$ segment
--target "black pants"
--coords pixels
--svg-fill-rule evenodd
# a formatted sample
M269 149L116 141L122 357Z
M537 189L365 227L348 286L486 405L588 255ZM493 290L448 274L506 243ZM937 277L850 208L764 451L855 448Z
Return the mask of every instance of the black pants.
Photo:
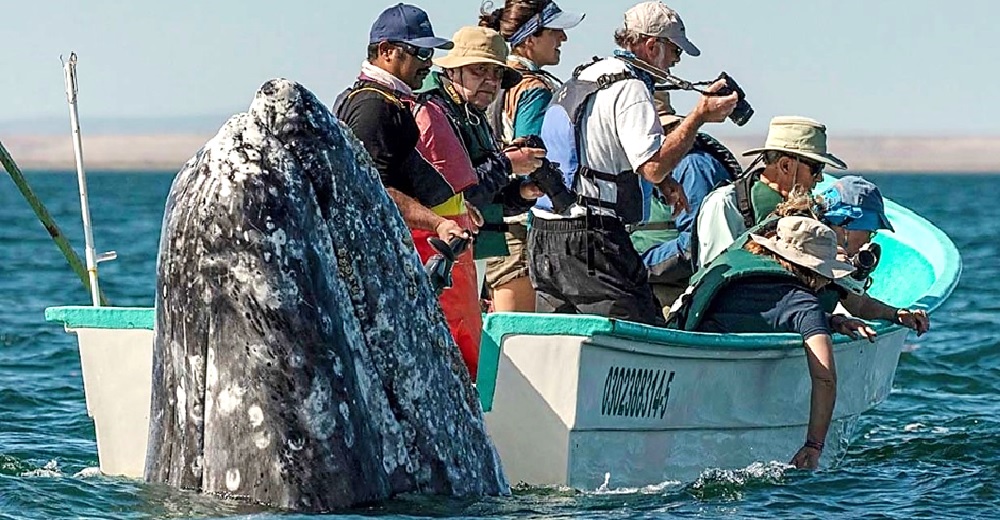
M631 242L627 230L619 219L605 217L554 220L533 219L528 233L529 271L531 281L536 290L536 308L538 312L575 313L599 315L658 326L665 326L660 305L650 287L646 268Z

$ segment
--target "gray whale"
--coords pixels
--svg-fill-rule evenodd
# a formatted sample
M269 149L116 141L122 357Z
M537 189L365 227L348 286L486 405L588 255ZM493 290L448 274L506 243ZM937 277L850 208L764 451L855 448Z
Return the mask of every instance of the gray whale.
M177 174L167 199L157 263L156 312L150 428L145 480L292 509L324 511L375 501L406 491L474 497L510 493L495 450L488 436L476 395L399 212L386 193L361 143L304 86L281 78L263 84L247 112L233 116Z

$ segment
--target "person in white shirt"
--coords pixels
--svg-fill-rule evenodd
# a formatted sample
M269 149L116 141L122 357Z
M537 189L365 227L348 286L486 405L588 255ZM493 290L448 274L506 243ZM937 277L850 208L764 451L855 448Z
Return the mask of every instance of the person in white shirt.
M530 257L529 272L537 294L537 311L596 314L655 325L664 325L661 309L648 284L646 268L631 243L625 225L637 223L643 214L639 176L658 186L677 214L688 206L683 190L669 174L693 145L698 129L707 122L722 122L737 104L737 94L702 96L692 112L669 134L665 136L653 103L653 77L619 57L635 59L661 69L670 69L684 52L696 56L701 53L686 37L684 25L677 13L658 0L638 4L625 13L625 25L614 34L620 50L612 57L582 66L557 93L545 116L541 136L548 149L548 157L561 166L565 185L576 192L579 203L558 213L549 197L542 197L533 210L528 239ZM708 88L712 93L725 84L721 80Z

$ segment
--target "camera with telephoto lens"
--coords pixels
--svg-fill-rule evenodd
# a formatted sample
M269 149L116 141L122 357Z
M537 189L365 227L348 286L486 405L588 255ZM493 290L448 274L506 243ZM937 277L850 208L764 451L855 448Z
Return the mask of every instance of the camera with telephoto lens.
M880 245L873 243L867 243L861 248L857 254L850 258L850 263L855 267L855 271L850 275L855 279L861 281L867 280L879 263L881 252Z
M529 179L536 184L541 191L552 200L553 210L557 213L563 213L577 202L577 196L565 186L563 179L563 173L559 168L559 164L551 162L546 158L542 158L540 167L528 175ZM545 149L544 143L540 137L535 135L525 136L522 147Z
M722 72L717 79L725 80L726 85L716 92L724 96L731 94L732 92L736 92L738 96L738 102L729 117L736 125L741 126L745 125L750 120L754 113L753 108L746 99L745 93L735 80L725 72Z

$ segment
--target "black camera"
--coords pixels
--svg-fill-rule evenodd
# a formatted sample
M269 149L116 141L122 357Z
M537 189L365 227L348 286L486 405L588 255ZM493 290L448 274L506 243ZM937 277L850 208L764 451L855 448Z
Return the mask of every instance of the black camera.
M738 98L738 103L729 117L736 125L741 126L745 125L750 120L754 113L753 108L746 99L745 93L734 79L723 71L717 79L725 80L726 85L716 92L720 95L726 96L736 91Z
M879 263L881 252L880 245L873 243L866 243L859 251L859 252L850 259L850 263L855 267L855 271L850 275L855 279L861 281L867 280Z
M541 191L551 199L553 206L553 210L557 213L563 213L578 201L576 194L566 187L563 180L563 172L559 169L559 165L550 161L546 158L542 158L540 167L528 175L529 179L536 184ZM540 137L535 135L525 136L523 147L545 149L544 143Z

